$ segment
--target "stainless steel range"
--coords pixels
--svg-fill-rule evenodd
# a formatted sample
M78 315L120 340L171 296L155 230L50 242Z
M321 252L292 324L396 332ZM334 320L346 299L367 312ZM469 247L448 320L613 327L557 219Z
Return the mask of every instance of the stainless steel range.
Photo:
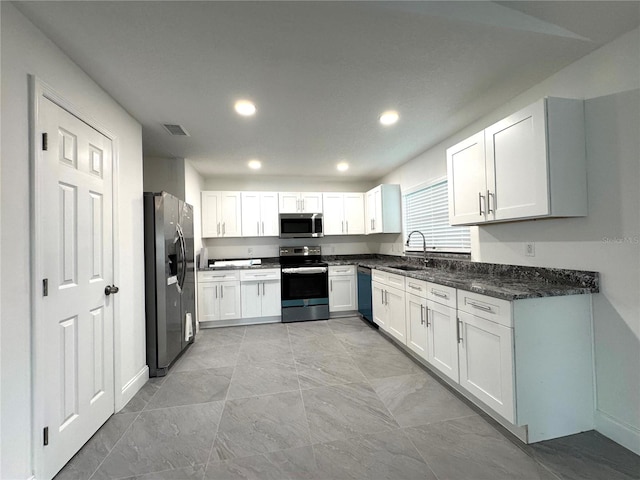
M328 277L328 264L321 262L321 247L317 246L313 247L280 247L281 281L282 322L294 322L299 321L322 320L329 318Z

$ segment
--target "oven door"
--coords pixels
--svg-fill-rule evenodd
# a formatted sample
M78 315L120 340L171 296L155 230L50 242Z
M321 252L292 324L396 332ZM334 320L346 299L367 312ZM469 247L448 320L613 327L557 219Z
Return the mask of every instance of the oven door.
M282 307L309 305L317 305L328 304L328 267L324 266L305 266L303 267L286 267L282 268L281 282Z

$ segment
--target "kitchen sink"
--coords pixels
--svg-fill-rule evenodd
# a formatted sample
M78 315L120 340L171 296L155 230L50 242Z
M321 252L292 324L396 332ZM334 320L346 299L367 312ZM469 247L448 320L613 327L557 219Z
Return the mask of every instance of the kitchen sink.
M389 266L389 268L391 268L406 271L416 271L423 270L424 268L420 266L401 265L403 266Z

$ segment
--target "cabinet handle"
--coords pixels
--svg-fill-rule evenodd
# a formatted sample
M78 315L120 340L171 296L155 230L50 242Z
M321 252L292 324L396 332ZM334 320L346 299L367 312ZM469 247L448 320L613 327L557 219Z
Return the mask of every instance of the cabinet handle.
M217 222L217 234L219 237L220 233L220 222Z
M493 314L493 309L489 306L484 305L476 303L471 301L467 301L467 303L473 307L481 310L487 312L492 312Z
M419 290L420 292L421 288L412 284L408 284L409 288L411 288L415 290Z
M257 222L257 234L260 235L260 224L257 220L256 224Z
M434 311L433 310L428 308L429 307L425 306L426 314L426 326L429 327L430 325L429 318L430 312Z
M348 221L344 222L346 223L346 233L348 234L349 231L348 226Z
M260 283L257 283L257 295L260 296Z
M222 225L222 233L223 237L225 235L226 227L226 222L223 222Z
M330 280L330 291L334 290L332 288L332 284L333 280Z
M262 282L262 288L263 296L266 295L265 290L265 282Z
M482 209L482 202L485 197L479 191L479 211L479 215L482 216L484 215L484 213Z
M218 296L218 287L216 284L215 289L215 297L217 300Z
M495 199L495 195L490 192L490 190L487 190L487 214L495 213ZM494 208L492 211L491 206L491 197L493 197L494 199Z
M456 329L457 341L458 343L462 343L463 340L462 335L462 323L459 318L457 318Z
M262 226L262 234L263 236L265 231L264 228L264 221L261 222Z
M424 325L424 318L423 305L420 305L420 312L421 316L420 321L421 319L421 325Z
M223 295L224 289L224 285L221 285L220 288L220 298L222 298L225 296Z
M344 221L342 221L341 224L341 233L344 233Z
M441 292L434 289L432 289L431 292L433 295L438 297L447 299L449 298L447 294Z
M376 218L372 219L373 228L374 232L376 228L375 227L375 219Z

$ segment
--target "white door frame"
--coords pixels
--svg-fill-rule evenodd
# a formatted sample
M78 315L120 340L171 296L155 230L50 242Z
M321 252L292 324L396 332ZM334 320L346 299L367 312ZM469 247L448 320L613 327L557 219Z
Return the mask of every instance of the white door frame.
M39 326L43 317L41 302L42 281L43 275L41 253L37 247L44 234L39 229L38 217L40 170L39 166L42 161L41 138L41 126L39 113L41 100L47 99L78 118L112 141L112 200L113 284L119 285L118 212L118 194L119 150L118 138L93 117L71 103L50 86L34 75L29 75L30 140L30 221L31 233L30 237L31 275L31 384L31 405L32 409L31 420L32 471L36 474L40 463L39 446L43 440L44 421L41 406L46 400L42 392L42 374L38 364L37 353L45 339L41 338ZM114 362L114 402L118 403L121 393L118 388L121 382L120 373L120 342L118 341L120 333L119 311L114 304L113 314Z

